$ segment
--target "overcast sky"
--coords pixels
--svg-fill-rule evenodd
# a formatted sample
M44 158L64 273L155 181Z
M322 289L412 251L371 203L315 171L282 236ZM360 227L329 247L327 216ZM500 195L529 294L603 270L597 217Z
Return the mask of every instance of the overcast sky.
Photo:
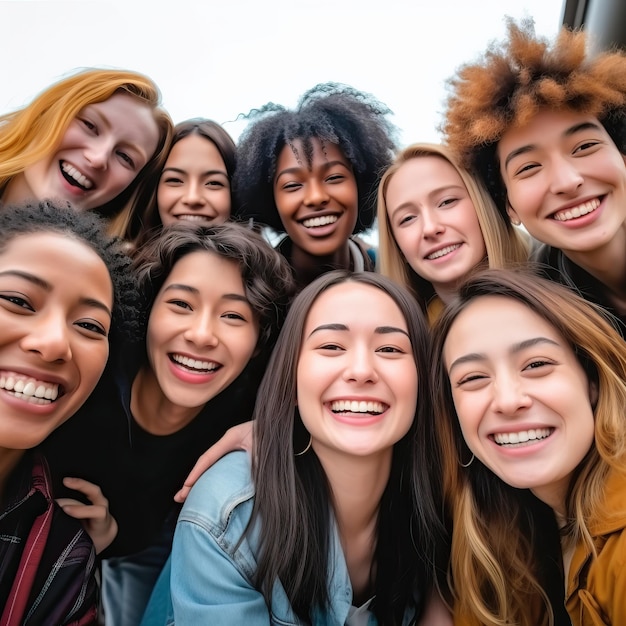
M222 124L236 140L246 122L231 122L239 115L270 101L293 107L299 95L318 82L339 81L371 93L390 107L403 145L416 141L437 141L445 93L445 81L461 63L474 59L490 41L505 34L504 15L534 18L538 33L551 36L559 29L563 0L332 0L172 0L165 2L81 0L19 0L0 3L0 21L3 33L0 39L0 114L22 106L45 87L75 69L86 67L108 67L134 69L150 76L160 86L164 104L176 122L193 117L208 117Z

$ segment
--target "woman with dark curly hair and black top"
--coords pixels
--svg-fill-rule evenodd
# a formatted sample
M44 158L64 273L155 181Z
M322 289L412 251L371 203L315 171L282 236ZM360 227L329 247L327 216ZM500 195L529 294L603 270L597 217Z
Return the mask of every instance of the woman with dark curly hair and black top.
M103 601L106 623L116 626L138 625L153 585L169 553L178 508L172 498L200 454L233 425L250 419L258 385L286 307L293 282L287 262L258 234L238 224L228 223L211 227L178 224L167 227L139 251L135 260L140 292L145 302L146 326L103 380L77 417L47 440L46 450L54 477L78 476L101 486L120 531L103 555Z
M375 254L356 236L371 227L375 218L377 187L382 173L391 162L394 148L394 128L387 118L389 109L370 95L339 83L319 84L303 94L294 110L270 103L246 115L252 122L242 135L237 148L237 166L233 181L234 217L253 221L286 235L276 248L288 259L299 290L318 276L332 269L374 270Z
M0 214L0 538L0 624L74 625L95 623L97 604L94 548L98 553L113 540L117 525L108 513L107 502L97 485L75 478L66 478L66 485L85 497L85 503L74 500L56 500L46 460L37 446L77 411L93 390L105 368L111 350L133 335L138 311L133 274L128 272L130 262L116 242L105 235L105 223L91 213L81 212L65 204L44 203L3 208Z

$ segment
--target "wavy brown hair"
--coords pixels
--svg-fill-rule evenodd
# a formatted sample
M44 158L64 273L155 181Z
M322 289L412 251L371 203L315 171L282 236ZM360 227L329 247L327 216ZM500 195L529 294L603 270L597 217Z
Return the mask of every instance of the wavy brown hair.
M478 61L463 65L448 82L450 92L445 119L441 129L449 145L458 155L463 165L479 171L500 209L504 210L505 191L500 175L496 152L497 143L508 129L524 125L542 109L584 113L597 117L622 153L626 153L626 52L615 50L591 56L587 52L587 35L583 32L563 28L552 42L535 34L533 20L523 20L519 24L507 18L508 39L492 44Z
M540 575L539 564L543 557L537 548L543 529L531 512L532 496L529 490L515 489L506 484L476 458L468 468L459 465L472 455L463 438L452 395L443 351L446 339L456 319L472 303L482 297L496 296L510 298L526 306L553 326L570 345L591 382L597 386L598 398L593 410L595 421L594 444L575 470L566 500L566 526L563 530L565 541L585 544L593 554L595 550L589 528L608 514L603 505L606 480L610 467L626 472L626 423L623 412L626 401L626 345L605 312L568 289L523 270L483 270L461 286L456 301L448 307L434 327L432 353L432 390L435 409L433 429L437 436L445 478L445 494L453 522L450 579L455 598L455 612L473 618L472 622L492 626L511 624L526 626L553 623L545 588L551 582Z

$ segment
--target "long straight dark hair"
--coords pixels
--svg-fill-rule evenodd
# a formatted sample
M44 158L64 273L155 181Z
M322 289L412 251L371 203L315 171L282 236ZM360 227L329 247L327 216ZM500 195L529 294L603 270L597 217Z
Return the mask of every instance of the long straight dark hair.
M401 624L406 607L415 604L419 614L431 585L432 532L441 525L432 485L438 481L427 475L426 451L418 451L424 440L417 432L426 424L425 413L430 411L427 356L429 337L426 322L415 300L407 290L384 277L370 272L358 273L337 270L323 275L306 287L293 302L260 386L255 411L255 450L253 472L256 494L251 526L259 526L261 547L255 583L262 589L269 606L273 584L279 579L294 610L301 619L308 621L315 610L327 607L329 602L328 571L331 530L329 523L332 508L330 491L325 472L312 449L302 456L293 455L307 446L308 436L296 414L296 374L306 318L317 298L330 287L348 282L355 282L376 288L392 298L406 319L418 376L418 401L415 418L409 431L394 447L391 473L380 503L375 551L373 584L376 598L371 608L382 624ZM411 499L417 493L415 507Z

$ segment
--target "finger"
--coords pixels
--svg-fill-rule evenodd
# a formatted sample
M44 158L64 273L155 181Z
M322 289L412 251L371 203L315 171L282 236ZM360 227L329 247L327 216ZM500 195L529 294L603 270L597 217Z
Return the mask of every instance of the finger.
M63 484L67 487L74 490L79 491L85 495L94 504L108 506L108 501L104 496L99 486L86 480L74 477L65 477L63 480Z
M69 504L60 505L65 513L76 519L80 519L85 520L89 519L95 522L102 522L106 520L108 515L108 511L106 507L102 506L86 505L81 503L75 504L70 502Z

